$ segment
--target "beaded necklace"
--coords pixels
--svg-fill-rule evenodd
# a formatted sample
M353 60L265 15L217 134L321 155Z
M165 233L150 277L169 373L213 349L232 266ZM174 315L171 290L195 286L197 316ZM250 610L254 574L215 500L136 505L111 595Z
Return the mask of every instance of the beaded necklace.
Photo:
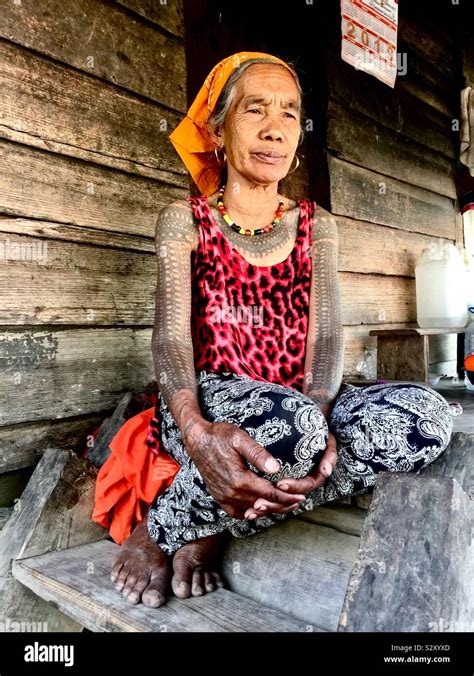
M222 215L226 223L236 232L243 235L252 236L266 233L271 231L280 222L281 216L285 210L283 201L279 201L279 205L272 221L270 224L261 228L253 229L242 228L233 222L223 202L223 196L225 188L225 184L219 189L216 206Z

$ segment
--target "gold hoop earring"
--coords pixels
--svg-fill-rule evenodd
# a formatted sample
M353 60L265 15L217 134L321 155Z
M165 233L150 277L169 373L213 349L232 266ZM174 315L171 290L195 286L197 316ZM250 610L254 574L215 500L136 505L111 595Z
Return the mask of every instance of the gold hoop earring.
M296 164L295 168L290 171L287 172L287 174L290 174L294 172L299 167L300 163L299 159L297 155L295 155L296 159Z
M219 150L216 146L214 150L214 151L216 158L217 161L219 165L224 166L226 163L227 158L226 156L225 149L223 152L223 161L221 162L219 158L218 151Z

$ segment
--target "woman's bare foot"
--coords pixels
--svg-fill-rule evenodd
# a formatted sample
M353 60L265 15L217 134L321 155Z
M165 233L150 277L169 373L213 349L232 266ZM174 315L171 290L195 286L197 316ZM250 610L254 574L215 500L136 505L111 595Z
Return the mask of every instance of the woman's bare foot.
M191 595L200 596L224 585L219 572L223 550L229 536L226 532L202 538L181 547L171 558L149 537L146 519L138 524L133 532L123 545L120 553L113 564L111 579L117 588L130 603L136 604L142 601L145 605L157 608L165 603L171 574L171 559L173 563L174 574L171 582L173 591L178 598L187 598Z
M217 587L225 587L219 572L221 566L223 550L229 536L228 531L222 533L201 538L183 546L174 554L173 563L174 574L171 583L174 594L179 598L187 598L191 595L198 596L214 591Z
M136 604L142 601L144 605L156 608L165 603L171 572L171 558L149 537L146 518L138 524L133 532L123 545L120 553L114 563L111 574L111 579L117 588L130 603Z

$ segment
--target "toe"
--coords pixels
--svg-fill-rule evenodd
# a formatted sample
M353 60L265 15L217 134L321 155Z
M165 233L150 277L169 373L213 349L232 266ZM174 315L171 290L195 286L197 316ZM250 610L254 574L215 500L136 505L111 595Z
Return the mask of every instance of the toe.
M150 581L150 575L148 571L146 573L142 573L138 578L133 586L129 592L126 596L127 601L132 604L136 604L140 602L142 598L142 594L147 587ZM123 591L124 595L125 595L125 590ZM128 587L128 580L127 585Z
M166 595L168 586L169 576L168 569L154 569L151 574L149 583L143 592L142 597L142 601L145 605L156 608L164 604L166 600Z
M205 593L204 588L204 584L203 573L201 569L196 569L193 571L192 582L192 596L201 596Z
M187 558L175 556L173 563L174 574L171 583L173 593L179 598L188 598L191 593L191 588L193 573L193 565Z
M140 575L136 573L132 572L130 572L128 576L125 584L122 590L122 595L127 596L132 590L137 582L139 576Z
M148 589L143 593L142 600L145 605L153 608L157 608L165 603L166 598L163 594L156 590L152 589Z
M219 573L218 573L214 571L212 573L215 583L217 587L224 588L224 583Z
M116 582L116 581L121 570L124 564L124 562L122 559L118 558L114 563L113 567L112 568L110 578L112 582Z
M115 586L117 590L121 591L125 585L128 576L130 571L130 569L126 562L124 564L118 575Z
M216 585L214 579L214 577L212 573L208 571L204 571L204 581L206 592L211 592L215 590L216 589Z

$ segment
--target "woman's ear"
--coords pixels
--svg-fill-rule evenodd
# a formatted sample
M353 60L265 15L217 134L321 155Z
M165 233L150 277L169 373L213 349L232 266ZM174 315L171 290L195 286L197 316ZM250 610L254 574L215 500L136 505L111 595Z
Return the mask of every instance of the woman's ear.
M213 126L208 124L208 131L211 138L216 147L221 150L224 148L224 137L222 129L217 129Z
M217 132L219 133L213 135L213 137L215 144L219 151L220 150L224 150L224 146L225 147L223 134L221 132Z

